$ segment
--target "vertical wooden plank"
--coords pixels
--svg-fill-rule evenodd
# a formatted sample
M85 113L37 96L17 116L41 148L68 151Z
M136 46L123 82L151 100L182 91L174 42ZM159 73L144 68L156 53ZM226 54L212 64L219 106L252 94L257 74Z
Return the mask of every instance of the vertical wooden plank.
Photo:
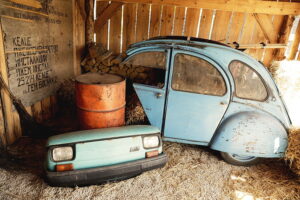
M161 14L161 12L163 8L161 5L152 5L151 11L151 15L150 30L150 38L153 37L159 36L160 30Z
M253 31L253 35L251 43L256 44L260 43L265 42L266 39L259 25L257 24L259 23L256 23L254 28ZM251 49L249 52L250 55L256 59L259 60L262 58L263 52L265 50L261 49Z
M200 13L200 9L194 8L188 8L187 10L186 21L185 30L184 32L186 36L191 37L195 37L197 36L198 20Z
M254 14L247 14L247 18L244 25L244 29L240 40L240 44L254 44L252 43L253 31L256 25L256 21L253 15Z
M35 104L31 106L33 116L36 120L38 122L42 122L43 118L42 117L42 109L41 102L39 102L35 103Z
M42 113L42 117L43 121L49 120L51 117L51 98L49 97L44 98L41 102Z
M97 43L101 43L106 48L108 44L108 24L107 22L101 27L95 27L96 31L96 41ZM97 16L101 16L100 15L103 11L107 7L109 3L108 2L96 1L96 6L97 6L96 10L97 12Z
M241 38L239 42L239 43L244 44L257 44L259 33L258 35L258 31L260 31L260 29L258 29L258 25L253 15L254 14L247 14L247 20L245 21L244 28ZM246 52L247 53L253 57L258 60L260 60L264 50L262 49L251 49ZM265 41L264 40L264 38L260 38L263 40L261 42ZM258 43L260 43L259 41Z
M279 32L280 38L279 36L278 43L287 43L289 37L293 22L294 18L293 16L283 16L284 18L281 25L280 24ZM275 49L274 52L274 56L276 60L280 60L284 59L284 57L285 49Z
M293 60L297 57L296 56L300 42L300 25L298 21L298 24L294 33L293 31L291 34L294 34L294 38L290 48L292 48L286 53L288 54L287 57L288 60Z
M136 42L142 41L147 39L148 35L148 29L149 17L149 13L150 5L148 4L138 4L137 22L137 25Z
M228 29L229 21L230 23L230 18L232 14L232 12L226 11L217 10L216 13L215 18L214 25L212 33L212 35L211 39L217 41L226 43L226 34Z
M136 14L137 4L125 4L124 7L123 27L123 50L125 51L129 45L135 42L136 40L135 24L136 22Z
M263 61L262 60L263 64L267 67L271 67L270 66L273 60L273 54L274 50L272 49L266 49L265 51L265 55Z
M16 137L17 138L21 137L22 135L22 130L20 122L20 120L18 112L14 111L16 112L13 112L14 126L14 134Z
M183 7L176 7L175 18L174 24L174 28L173 35L177 36L181 36L183 32L185 16L185 8Z
M32 117L32 111L31 106L29 106L25 107L25 108L29 115L30 114Z
M228 40L229 43L238 42L239 44L240 36L242 33L242 31L244 23L244 18L246 14L247 13L241 13L238 12L234 13L232 20L231 28L229 33Z
M203 9L202 13L201 24L199 33L199 37L201 38L208 39L211 26L213 12L212 10L204 9Z
M176 7L172 6L164 6L163 9L163 13L161 21L161 31L160 35L163 36L171 35L172 30L173 26L174 9Z
M120 53L120 49L121 31L121 18L122 12L121 8L117 10L111 18L110 21L110 29L109 36L110 34L109 47L110 47L109 49L113 51L115 53Z
M276 50L274 49L266 49L265 55L263 61L264 65L268 67L270 67L270 66L274 60L275 56L275 54ZM274 29L278 36L279 36L280 32L280 29L285 17L280 15L278 15L273 17L273 23ZM277 42L279 42L279 38L278 37Z
M15 135L14 134L14 121L12 111L12 103L9 96L7 94L2 88L1 90L1 99L2 97L4 116L5 122L6 142L7 140L8 144L12 144L16 139ZM3 36L2 27L0 24L0 69L1 75L5 83L8 84L8 76L7 72L6 59L4 47L4 41Z
M51 108L51 114L52 112L51 116L54 117L56 116L54 115L56 115L58 111L57 98L57 97L53 95L54 96L50 96Z

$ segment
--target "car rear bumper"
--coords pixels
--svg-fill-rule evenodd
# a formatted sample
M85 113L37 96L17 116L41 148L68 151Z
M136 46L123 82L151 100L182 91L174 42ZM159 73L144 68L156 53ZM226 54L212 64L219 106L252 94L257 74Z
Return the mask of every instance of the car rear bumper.
M157 168L163 167L167 163L167 158L166 154L162 154L157 157L149 158L116 165L96 168L78 170L61 172L54 172L46 171L46 178L49 185L53 186L70 187L87 185L104 183L104 182L120 180L128 178L133 177L142 173L142 172Z

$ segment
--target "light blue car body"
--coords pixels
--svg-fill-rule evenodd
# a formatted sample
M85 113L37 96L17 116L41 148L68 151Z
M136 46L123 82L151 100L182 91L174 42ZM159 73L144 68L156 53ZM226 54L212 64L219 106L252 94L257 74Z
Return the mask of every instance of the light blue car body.
M143 147L143 137L149 135L156 135L160 136L160 132L158 128L152 126L142 125L137 125L133 126L129 126L110 128L79 131L67 133L50 137L47 142L46 147L48 148L46 162L46 167L48 171L55 171L55 165L72 164L75 170L79 170L92 168L109 166L139 160L145 159L146 152L157 150L161 155L162 151L162 141L158 147L147 149ZM52 158L52 149L59 147L63 147L65 146L71 146L74 152L74 156L71 160L55 162Z
M178 39L155 39L141 42L131 45L127 53L124 63L134 55L144 52L155 51L162 51L167 53L165 84L163 88L159 88L141 84L134 83L134 87L140 100L151 125L158 127L163 134L163 140L182 143L208 146L212 149L224 152L249 156L262 157L283 157L288 144L287 129L291 126L291 122L288 113L274 81L269 73L264 66L243 52L234 49L223 45L202 41L190 41ZM182 53L201 58L209 62L218 70L225 80L227 91L224 96L214 96L173 90L171 86L172 78L174 58L177 53ZM259 74L264 82L268 93L268 98L264 101L257 101L239 98L234 95L235 89L234 81L228 67L233 60L237 60L247 64Z

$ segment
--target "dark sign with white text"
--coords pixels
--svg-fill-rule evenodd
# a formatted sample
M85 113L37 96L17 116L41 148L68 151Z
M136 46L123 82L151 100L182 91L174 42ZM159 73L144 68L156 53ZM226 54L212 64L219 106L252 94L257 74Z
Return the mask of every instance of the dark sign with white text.
M8 70L9 86L12 91L26 106L31 105L38 101L55 93L60 81L74 76L73 59L73 43L72 6L72 1L66 0L0 0L0 4L1 24L4 37L4 44L7 61L6 61Z

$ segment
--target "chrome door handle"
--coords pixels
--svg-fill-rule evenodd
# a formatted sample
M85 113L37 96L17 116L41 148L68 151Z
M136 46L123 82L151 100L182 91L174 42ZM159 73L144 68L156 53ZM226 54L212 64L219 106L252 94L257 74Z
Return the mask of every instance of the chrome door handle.
M157 93L154 95L158 98L162 97L162 93Z

